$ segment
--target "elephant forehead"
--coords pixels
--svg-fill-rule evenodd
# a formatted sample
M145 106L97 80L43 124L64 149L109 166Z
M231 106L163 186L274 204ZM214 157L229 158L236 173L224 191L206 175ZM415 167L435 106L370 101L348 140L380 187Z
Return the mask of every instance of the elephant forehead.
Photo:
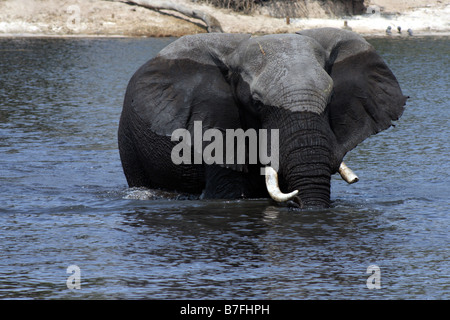
M261 102L266 105L281 107L295 111L308 111L322 114L325 108L332 90L332 80L324 69L325 57L323 48L313 39L296 35L271 35L250 39L241 58L242 78L249 86L253 99Z
M325 64L325 54L323 48L313 39L296 35L270 35L261 37L255 37L244 43L236 51L238 57L232 57L234 61L230 64L238 67L244 81L256 90L260 89L267 90L268 85L274 86L278 85L283 87L303 84L308 88L312 86L314 82L322 83L323 71Z
M325 52L321 46L313 39L297 35L286 34L282 35L270 35L252 38L241 44L236 53L240 56L239 62L244 68L248 67L254 69L251 71L258 71L258 69L269 68L275 69L281 66L292 68L305 62L309 64L314 63L323 67L325 64Z

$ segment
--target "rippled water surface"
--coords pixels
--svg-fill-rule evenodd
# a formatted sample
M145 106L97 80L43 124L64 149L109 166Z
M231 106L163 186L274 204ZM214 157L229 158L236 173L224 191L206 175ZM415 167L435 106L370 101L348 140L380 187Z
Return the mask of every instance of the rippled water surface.
M397 76L405 94L410 96L407 109L395 127L367 140L347 155L346 162L359 176L361 181L350 186L333 176L332 191L333 208L324 210L293 212L264 200L234 201L195 201L169 200L144 190L128 190L118 155L116 135L123 97L128 80L137 68L174 39L0 39L0 298L50 299L240 299L450 299L449 136L449 38L405 38L401 39L369 39ZM69 290L67 285L69 265L77 265L81 273L81 289ZM368 289L367 280L372 273L365 273L371 264L380 267L380 289Z

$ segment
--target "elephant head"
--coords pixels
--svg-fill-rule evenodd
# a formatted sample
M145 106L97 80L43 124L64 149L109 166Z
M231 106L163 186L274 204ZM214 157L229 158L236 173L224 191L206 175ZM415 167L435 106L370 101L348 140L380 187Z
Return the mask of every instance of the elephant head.
M323 28L303 31L293 34L268 35L259 37L237 34L206 34L183 37L162 50L159 55L140 68L131 80L126 93L119 131L119 145L126 176L130 185L136 180L126 167L133 163L147 163L153 160L137 149L149 147L135 142L146 138L136 135L137 123L158 137L169 136L175 129L184 128L193 131L194 120L201 121L204 128L233 129L279 129L279 157L278 180L267 177L269 193L279 202L295 197L297 203L311 206L328 206L330 202L330 180L332 173L349 171L342 162L345 154L369 136L387 128L401 116L407 98L402 93L396 78L370 44L353 32L337 29ZM245 184L249 190L261 181L254 175L249 174L249 166L226 165L229 174L245 172L245 177L221 188L215 185L221 181L216 170L213 175L196 172L188 177L202 188L210 190L207 194L214 197L216 190L237 189L236 184ZM149 186L177 189L154 176ZM141 154L138 159L130 160L130 152ZM253 177L257 183L242 182ZM144 169L140 174L150 174L151 169ZM162 148L157 142L151 148ZM155 168L158 164L153 163L150 167Z

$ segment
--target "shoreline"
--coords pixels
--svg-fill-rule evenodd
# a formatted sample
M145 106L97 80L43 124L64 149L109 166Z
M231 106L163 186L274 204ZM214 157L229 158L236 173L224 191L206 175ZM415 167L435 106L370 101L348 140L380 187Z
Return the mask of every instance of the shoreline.
M28 33L20 34L16 34L0 33L0 39L28 38L55 39L120 39L149 38L177 38L182 36L170 36L172 35L164 36L157 35L155 36L150 35L148 36L130 35L110 34L104 35L80 34L72 35L68 34L64 35L62 34L58 35L46 34L26 34ZM410 38L424 38L428 37L445 38L450 37L450 32L438 32L434 33L421 33L410 37L406 35L394 35L388 36L384 34L380 33L357 33L365 38L389 38L393 39ZM263 33L259 34L252 34L252 36L261 36L271 34L269 33ZM295 32L286 32L289 33L296 33ZM303 30L302 28L297 31Z
M68 0L62 6L58 0L9 0L0 2L0 38L29 38L33 37L50 38L125 38L148 37L178 37L191 34L206 33L206 29L203 23L172 11L156 11L123 3L100 0ZM178 0L190 7L211 14L219 20L225 33L246 33L254 35L281 33L292 33L305 29L328 27L349 29L365 37L408 37L406 30L411 28L415 37L450 37L450 4L444 4L439 0L399 0L394 7L388 0L369 0L368 14L344 17L331 17L327 15L311 18L291 18L288 25L286 19L272 17L258 13L247 15L192 2L188 0ZM390 25L393 33L387 36L386 29ZM403 31L400 35L396 30L399 25Z

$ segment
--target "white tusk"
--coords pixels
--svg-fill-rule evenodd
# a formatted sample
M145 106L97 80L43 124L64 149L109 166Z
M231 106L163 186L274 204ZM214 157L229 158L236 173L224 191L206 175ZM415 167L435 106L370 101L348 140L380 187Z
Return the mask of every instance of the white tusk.
M278 181L278 176L276 171L271 167L266 167L265 170L265 174L266 186L269 193L272 199L278 202L284 202L290 200L298 194L298 190L296 190L290 193L286 194L282 192L279 188Z
M339 169L339 173L344 180L348 183L351 184L359 181L359 178L350 168L349 169L343 161L340 165Z

